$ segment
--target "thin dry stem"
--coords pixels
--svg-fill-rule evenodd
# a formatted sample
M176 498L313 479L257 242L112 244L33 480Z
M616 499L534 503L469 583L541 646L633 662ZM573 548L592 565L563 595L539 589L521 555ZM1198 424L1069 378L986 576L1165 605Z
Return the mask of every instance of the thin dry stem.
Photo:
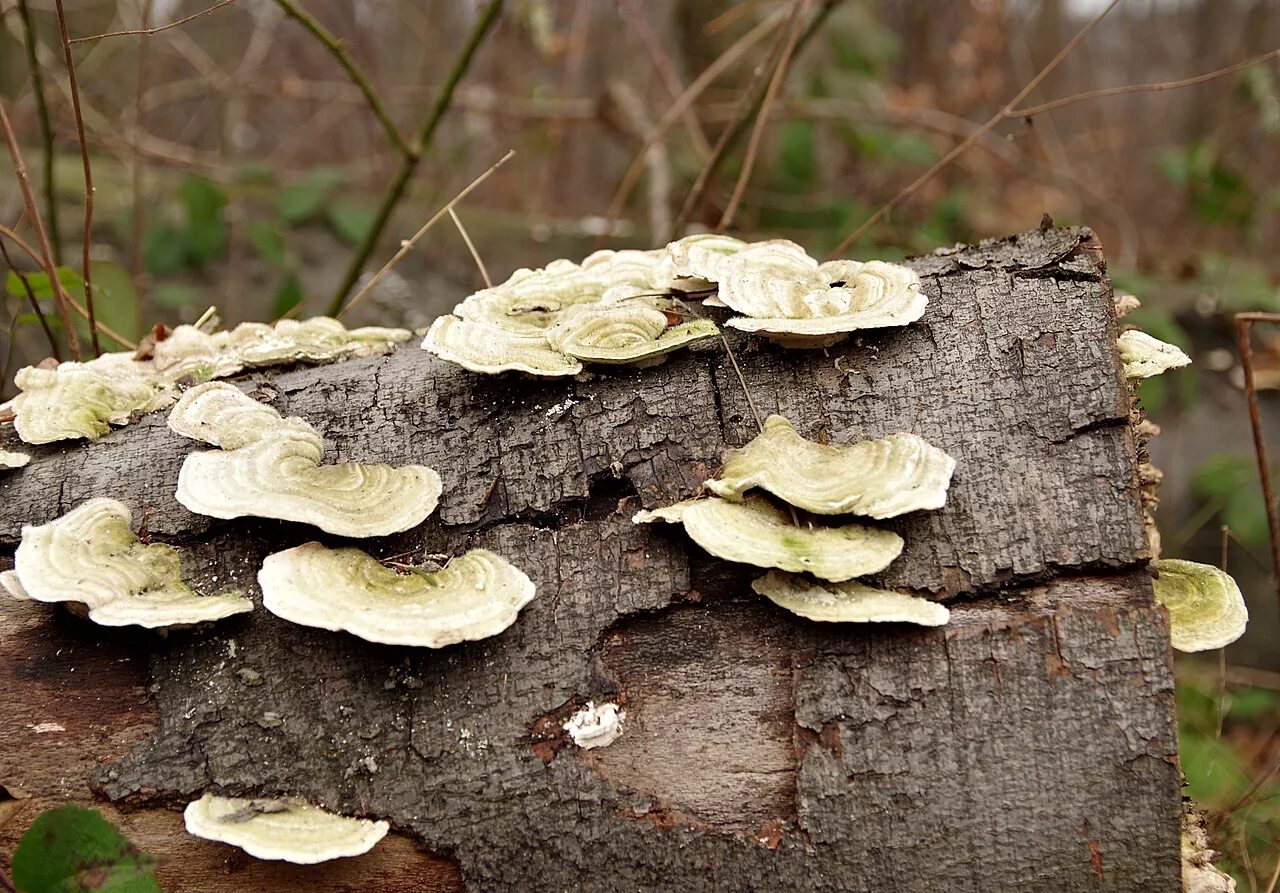
M1082 92L1033 106L1009 110L1004 117L1015 118L1030 117L1083 101L1120 95L1175 90L1208 82L1274 59L1280 59L1280 49L1276 49L1244 61L1200 75L1172 81L1127 85Z
M3 240L0 240L0 253L9 268L19 280L22 286L32 310L38 319L49 343L52 355L56 360L61 361L61 352L55 336L43 311L40 307L31 285L25 273L18 268L14 263Z
M956 146L876 212L848 236L830 253L829 258L835 258L843 253L948 165L980 140L1040 85L1093 29L1121 0L1112 0L1109 4L1087 23L1063 47L1011 100L968 137Z
M82 244L82 267L81 274L84 287L92 350L95 357L101 353L95 316L90 257L94 203L94 191L89 155L69 34L62 0L54 0L57 13L63 47L82 162L85 196L85 207Z
M444 216L516 153L513 148L475 179L434 215L409 239L402 242L400 249L353 297L347 304L336 311L333 315L339 319L357 305L403 257L407 255L424 235Z
M465 226L454 208L450 206L448 210L449 215L458 230L476 265L487 288L493 288L493 282L487 269Z
M795 50L811 0L796 0L787 41L768 86L754 124L741 170L730 199L716 228L716 232L724 232L732 223L753 170L762 136L775 100L788 71L790 61Z
M116 31L78 38L68 41L72 45L96 41L108 38L131 35L148 36L180 26L231 4L235 0L223 0L208 8L179 20L165 25L152 28L145 27L141 29Z
M61 242L55 186L54 151L54 134L45 91L43 76L37 53L37 37L27 0L18 0L18 8L24 29L24 43L41 133L43 187L49 235L55 262L60 265L62 261Z
M633 28L644 43L663 84L673 101L677 99L686 91L669 56L651 26L647 16L636 0L619 0L622 9L629 19ZM703 159L709 155L711 148L698 117L686 106L680 117L684 124L695 150Z
M347 295L358 280L365 264L373 252L394 210L405 193L419 161L428 148L440 123L451 104L456 88L469 68L480 45L495 23L505 0L492 0L480 13L447 78L423 122L411 155L406 155L399 171L385 194L372 223L349 263L347 269L330 302L329 315L336 315L342 307Z
M1254 443L1255 454L1265 505L1272 562L1272 575L1278 599L1280 597L1280 528L1265 441L1260 419L1253 364L1251 332L1255 323L1280 323L1280 313L1236 313L1235 320L1237 337L1243 372L1245 393Z
M40 251L39 257L13 231L0 225L0 231L8 235L27 251L45 271L50 279L50 285L71 357L75 359L80 359L79 342L73 327L69 309L70 298L57 275L57 265L41 218L37 209L24 162L3 101L0 98L0 127L3 131L28 216L35 231Z

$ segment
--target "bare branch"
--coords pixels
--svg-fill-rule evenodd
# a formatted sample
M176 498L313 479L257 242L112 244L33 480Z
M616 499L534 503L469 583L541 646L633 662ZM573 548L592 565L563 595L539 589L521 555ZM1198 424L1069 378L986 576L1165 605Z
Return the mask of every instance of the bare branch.
M1113 0L1079 30L1072 39L1003 107L968 137L956 146L876 212L848 236L830 253L829 257L839 256L885 218L896 208L953 161L980 140L1002 120L1052 72L1121 0Z
M59 345L46 317L37 300L32 287L25 273L19 269L14 263L3 240L0 240L0 253L9 268L20 281L32 310L37 317L48 340L53 357L61 362L61 354Z
M741 169L730 200L716 228L716 232L723 232L731 225L754 167L761 139L773 104L787 72L792 55L796 47L811 0L796 0L794 7L788 38L768 86L755 121Z
M292 0L275 0L287 15L296 20L325 46L363 95L370 109L375 115L390 139L405 157L416 157L418 149L408 144L364 73L346 50L344 44L313 17L303 10Z
M3 131L29 218L36 233L40 251L39 257L20 239L15 239L49 275L51 290L55 298L55 303L72 359L79 359L80 355L78 338L73 328L68 307L70 299L57 276L57 268L42 220L37 209L25 166L3 100L0 100L0 127ZM5 227L0 227L0 232L6 232L12 239L17 235Z
M67 42L72 45L100 40L115 37L133 35L147 36L180 26L231 4L235 0L219 0L221 1L208 8L177 21L153 28L148 28L110 32L73 39Z
M94 204L94 188L77 82L68 29L62 0L54 0L58 18L69 80L69 84L81 155L84 181L85 205L82 245L82 274L92 350L95 357L101 352L95 315L90 263L90 253Z
M338 309L331 315L340 318L348 312L374 288L391 268L410 252L421 238L446 214L452 212L452 209L516 153L513 148L475 179L434 215L409 239L402 242L399 250L357 293L346 306Z
M1179 80L1144 84L1127 85L1082 92L1033 106L1009 110L1003 114L1009 118L1026 118L1076 103L1099 98L1130 94L1173 90L1205 83L1274 59L1280 59L1280 48L1232 65L1203 74Z
M329 308L330 315L336 314L343 304L348 293L358 279L365 264L373 252L395 208L403 196L420 159L430 145L437 128L450 106L455 90L468 69L480 45L496 21L505 0L493 0L480 13L446 80L420 128L413 154L405 157L400 170L388 189L365 236L351 260L341 282L332 297Z
M674 101L684 93L684 88L671 60L651 26L644 10L635 0L620 0L620 4L650 56L665 88ZM687 106L680 116L697 153L704 158L711 152L710 145L697 117Z
M449 215L458 230L476 265L487 288L493 288L493 283L487 268L482 259L468 232L454 208L450 206L448 210Z
M45 91L42 71L37 54L37 37L27 0L18 0L18 9L24 25L24 41L42 138L43 186L48 230L55 262L62 264L61 240L58 222L58 211L54 181L54 135Z

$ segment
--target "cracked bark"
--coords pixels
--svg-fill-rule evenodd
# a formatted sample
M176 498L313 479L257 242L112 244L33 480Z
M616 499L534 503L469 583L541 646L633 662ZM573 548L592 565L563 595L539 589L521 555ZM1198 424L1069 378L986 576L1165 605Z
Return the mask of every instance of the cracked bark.
M719 348L692 350L656 370L600 374L580 383L477 378L410 347L384 358L252 378L260 397L322 429L331 459L430 464L444 476L446 497L437 516L416 530L366 544L377 554L489 547L508 555L534 578L540 594L511 629L495 639L424 654L289 625L264 612L167 639L90 628L37 607L5 608L1 640L4 711L23 718L0 732L0 782L51 796L88 797L85 777L126 821L159 816L208 787L236 793L299 793L341 810L387 817L431 852L404 851L420 884L469 889L1162 890L1177 890L1179 803L1168 636L1147 577L1129 392L1120 375L1110 288L1097 244L1085 229L1034 233L914 260L932 301L922 323L823 352L788 352L740 340L742 367L760 408L789 416L805 434L839 440L913 430L958 458L947 508L892 522L908 548L880 580L954 602L953 622L943 630L831 629L793 619L750 594L751 572L711 560L669 528L630 525L631 511L688 497L715 468L722 450L753 435L752 416ZM93 495L114 494L145 515L152 535L191 546L189 576L230 578L257 596L254 574L265 554L316 537L313 531L271 521L216 522L188 514L171 497L178 467L193 445L168 432L159 414L86 446L41 449L27 470L0 481L0 544L11 551L23 522L45 522ZM619 699L630 711L627 733L609 748L580 752L555 734L562 718L588 699ZM129 696L126 718L99 706L62 756L43 751L29 724L72 721L89 697ZM245 874L205 882L206 890L271 888ZM371 854L367 889L403 889ZM88 650L113 673L73 673ZM181 851L173 823L151 841Z

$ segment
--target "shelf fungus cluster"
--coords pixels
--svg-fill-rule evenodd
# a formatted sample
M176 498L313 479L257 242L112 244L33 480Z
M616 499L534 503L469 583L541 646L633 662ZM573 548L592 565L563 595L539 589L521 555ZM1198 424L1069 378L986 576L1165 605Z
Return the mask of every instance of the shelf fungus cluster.
M519 612L536 595L534 583L509 561L490 551L478 548L455 558L442 569L432 572L412 568L406 575L395 572L361 550L353 548L331 549L314 542L268 556L258 576L266 609L293 623L336 631L344 631L373 642L434 648L497 635L513 624Z
M323 465L323 440L314 428L299 418L282 418L276 410L258 402L230 384L211 381L188 390L174 407L167 422L174 432L220 448L189 454L180 470L175 498L185 507L198 514L224 519L250 516L304 522L336 535L362 538L392 534L418 525L437 508L442 483L434 469L411 465L397 468L385 465L349 463Z
M948 620L947 608L922 598L874 588L855 582L855 578L884 571L900 554L905 542L893 531L857 523L800 521L796 509L818 516L856 515L880 519L943 506L955 464L953 459L913 434L897 434L883 440L841 445L823 445L803 439L786 419L773 415L755 440L728 455L721 477L705 483L715 495L635 514L635 523L665 522L682 524L687 535L708 553L738 563L775 569L754 584L755 590L791 612L814 620L851 622L890 621L940 625ZM755 490L762 490L788 505L781 507Z
M155 344L150 357L142 360L127 352L109 353L85 362L64 362L50 368L40 366L20 368L14 379L21 393L12 401L15 428L22 441L39 444L71 439L99 439L113 427L127 424L133 416L169 408L179 398L180 381L203 381L231 376L245 369L288 363L322 363L385 352L413 335L408 330L379 328L346 329L338 320L319 317L304 321L282 320L272 325L247 322L229 331L209 333L193 325L183 325Z
M187 832L196 837L232 845L259 859L285 861L298 864L314 864L340 858L357 856L369 852L389 831L389 823L344 816L331 813L297 798L275 799L249 799L225 797L208 793L185 807L183 815Z
M1153 584L1156 599L1169 612L1171 645L1180 651L1191 652L1222 648L1238 639L1245 631L1248 620L1247 608L1241 591L1232 577L1214 566L1178 559L1162 559L1152 563L1158 575Z
M474 372L492 374L514 371L541 377L573 376L582 371L584 362L609 365L654 364L676 349L719 335L717 326L705 318L682 321L668 295L681 284L665 251L597 251L579 264L560 259L539 270L520 269L502 284L474 293L432 325L421 347Z
M1161 374L1169 370L1185 367L1192 362L1189 356L1175 345L1164 342L1136 329L1131 329L1121 333L1118 339L1118 347L1125 377L1131 380L1147 379Z
M62 602L85 607L90 620L105 626L135 625L150 628L186 626L220 619L252 610L253 603L239 591L202 596L181 580L181 554L173 547L159 543L143 544L131 529L131 513L121 502L96 497L47 525L25 525L15 556L15 568L0 575L0 583L14 597L49 603Z
M687 237L667 247L677 274L708 280L717 285L717 293L707 303L728 307L742 315L731 318L727 325L745 331L759 333L789 347L827 347L844 339L853 331L902 326L921 319L927 304L917 273L904 266L878 261L831 261L821 264L794 242L776 239L749 244L726 236L705 234Z

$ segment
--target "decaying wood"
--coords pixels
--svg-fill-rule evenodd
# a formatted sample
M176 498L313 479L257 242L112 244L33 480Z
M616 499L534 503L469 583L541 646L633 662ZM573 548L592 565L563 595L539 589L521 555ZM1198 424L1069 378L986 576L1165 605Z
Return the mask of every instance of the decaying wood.
M527 570L541 593L502 637L434 652L382 646L285 623L264 612L168 638L93 628L35 605L0 612L1 710L15 719L0 730L0 783L47 799L101 797L131 827L179 859L224 858L246 873L210 876L198 890L271 888L226 847L182 841L173 808L209 787L233 793L299 793L343 811L386 817L425 849L401 841L352 864L364 889L398 889L393 873L417 871L440 889L704 889L1149 891L1177 889L1180 811L1167 628L1150 595L1127 386L1120 377L1110 287L1090 233L1074 229L1032 234L914 260L932 301L922 323L825 351L791 352L739 341L743 368L758 405L790 417L804 434L841 440L913 430L959 460L947 508L889 523L906 537L907 551L880 579L952 602L953 623L938 630L827 627L794 619L751 594L749 571L710 559L671 528L631 525L630 513L692 495L727 446L746 442L755 423L720 349L695 349L661 367L552 383L475 377L411 347L384 358L255 377L245 384L285 413L304 416L324 433L332 459L430 464L442 473L446 493L438 516L419 529L368 544L379 555L493 547ZM11 552L23 522L45 522L95 494L121 497L157 538L189 545L191 578L235 582L257 596L254 575L265 554L317 537L314 531L271 521L215 522L186 513L172 498L178 466L194 445L168 432L161 413L89 445L42 449L28 469L0 481L0 543ZM562 719L587 700L616 699L628 710L627 732L611 747L581 752L558 734Z

